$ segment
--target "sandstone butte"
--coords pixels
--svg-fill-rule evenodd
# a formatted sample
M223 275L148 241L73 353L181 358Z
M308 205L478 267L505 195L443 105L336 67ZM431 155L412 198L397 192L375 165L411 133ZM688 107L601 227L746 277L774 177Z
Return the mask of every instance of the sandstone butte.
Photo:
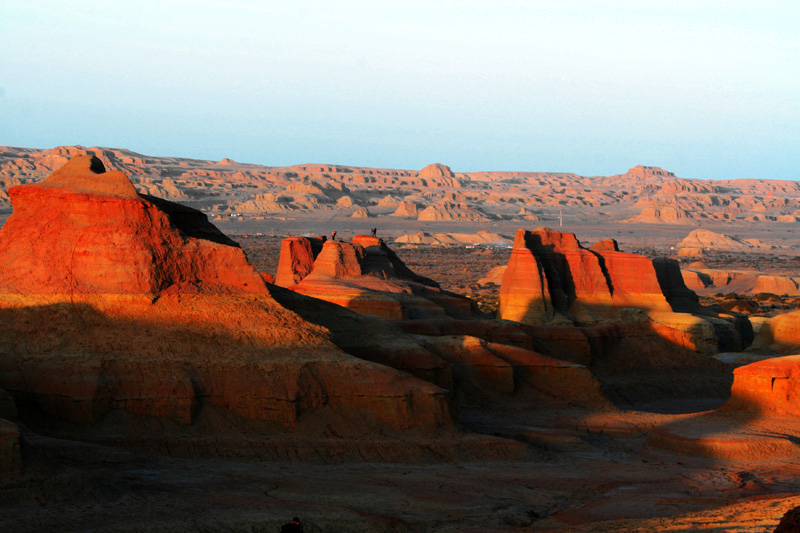
M511 257L502 280L498 317L531 324L542 324L550 322L559 317L582 323L594 323L603 318L608 318L621 308L634 307L656 312L669 312L673 310L664 293L654 263L644 256L620 252L614 239L597 242L590 250L581 246L574 234L557 232L547 228L540 228L532 231L520 230L516 234ZM666 271L669 267L665 265L662 280L667 278Z
M283 240L276 279L276 284L305 295L335 303L357 312L391 319L405 319L445 317L464 318L476 315L476 306L471 300L442 290L436 282L412 272L395 253L380 238L358 234L351 242L330 241L323 237L290 237Z
M14 186L8 191L15 210L0 232L0 293L42 294L108 293L119 294L158 294L164 292L265 293L266 287L258 272L248 263L241 249L209 223L202 213L178 204L139 194L126 175L117 171L106 172L102 162L93 155L76 156L41 183Z

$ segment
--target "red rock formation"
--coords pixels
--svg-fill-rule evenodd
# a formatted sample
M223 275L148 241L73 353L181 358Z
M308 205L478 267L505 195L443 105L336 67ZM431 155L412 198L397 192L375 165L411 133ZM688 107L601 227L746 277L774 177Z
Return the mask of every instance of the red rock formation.
M608 277L612 292L612 302L615 307L633 307L657 311L672 311L659 283L656 272L652 261L644 256L636 254L619 252L617 244L613 239L607 239L590 248L602 257L602 262Z
M662 257L657 257L652 261L661 290L674 311L679 312L694 312L698 310L699 306L699 299L696 293L689 289L684 282L678 261L670 258Z
M315 260L326 240L325 236L319 237L290 237L283 239L281 249L275 282L278 286L289 287L295 285L308 275L313 268Z
M554 316L554 311L584 322L595 322L590 309L610 308L612 304L611 290L598 255L580 246L574 234L556 232L545 227L532 231L519 230L516 236L512 256L501 287L498 317L530 323L539 323ZM552 304L552 312L548 307L548 301Z
M516 235L510 259L502 278L499 301L498 318L530 324L536 324L548 322L556 315L551 298L548 281L541 263L537 258L532 249L526 245L526 232L519 230Z
M442 291L436 282L413 273L382 240L376 237L360 235L355 237L351 243L332 241L326 241L316 257L311 272L289 288L303 294L325 300L359 312L387 318L414 318L449 315L459 317L473 315L475 304L465 298ZM284 244L280 264L287 264L290 259L284 259L283 252L291 253L291 249ZM277 284L282 285L286 277L282 277Z
M619 252L617 244L613 239L601 241L588 250L582 247L573 234L556 232L547 228L540 228L533 231L518 230L510 261L503 278L500 294L498 317L530 324L546 323L560 315L582 323L592 323L609 317L621 308L632 307L655 312L670 312L678 307L689 312L697 305L697 296L686 287L677 262L663 259L652 261L641 255Z
M92 155L76 156L42 183L14 186L9 192L15 210L0 232L0 293L143 293L154 294L166 291L191 292L257 293L266 291L265 284L237 245L214 228L200 212L159 199L139 195L127 177L120 172L106 172L101 161Z
M756 411L762 413L771 413L795 416L800 415L800 355L788 356L764 360L734 369L734 381L731 391L731 397L724 409L743 411Z
M432 435L451 424L443 390L389 368L349 356L327 340L328 333L277 304L269 295L167 295L152 303L148 297L95 295L74 301L58 296L0 297L0 321L4 345L12 338L17 341L0 356L0 386L25 400L24 409L36 409L51 416L84 424L98 424L111 413L122 411L192 427L209 409L232 413L244 420L269 421L277 431L297 430L306 436L319 435L328 426L341 436L395 430L410 430ZM58 332L59 343L52 343L52 332ZM220 427L205 427L214 433Z

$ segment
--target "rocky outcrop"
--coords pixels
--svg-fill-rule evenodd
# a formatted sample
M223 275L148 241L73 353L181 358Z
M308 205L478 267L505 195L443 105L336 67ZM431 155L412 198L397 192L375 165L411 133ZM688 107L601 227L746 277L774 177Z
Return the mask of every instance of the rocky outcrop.
M657 257L652 262L655 269L658 282L662 292L672 307L674 311L681 312L696 312L699 308L699 297L691 290L685 284L678 261L674 259L665 257Z
M656 202L655 205L647 206L643 208L641 213L625 221L629 223L662 224L691 224L695 223L695 218L687 211L670 205L666 205Z
M264 282L237 244L223 235L198 211L156 198L139 195L127 176L117 171L106 172L102 163L95 155L76 156L41 183L15 186L8 191L15 211L0 231L0 293L80 294L91 293L139 293L156 294L167 292L257 293L266 291Z
M295 285L310 273L314 265L314 261L321 251L326 239L325 235L317 237L290 237L283 239L279 259L275 282L278 286L287 287Z
M471 300L441 290L436 282L413 273L380 238L362 235L354 238L352 242L326 241L318 253L313 252L309 238L292 238L284 240L276 283L300 293L331 302L361 313L396 319L444 316L463 317L475 314L475 305ZM314 256L312 268L308 270L308 260Z
M793 416L800 415L800 354L764 360L734 369L734 381L731 391L731 397L724 409L738 411L754 411L760 413L768 413Z
M582 248L573 234L556 232L547 228L540 228L533 231L518 230L511 258L502 280L498 317L531 324L545 323L559 316L583 323L591 323L610 316L621 307L636 307L658 311L671 311L670 307L652 262L643 256L619 252L615 241L603 241L591 249Z

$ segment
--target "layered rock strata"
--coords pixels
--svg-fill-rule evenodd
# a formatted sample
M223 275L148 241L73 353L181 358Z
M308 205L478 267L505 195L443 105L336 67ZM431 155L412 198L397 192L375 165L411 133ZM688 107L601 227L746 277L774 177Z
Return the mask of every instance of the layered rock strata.
M498 317L530 324L548 323L559 317L581 323L593 323L610 316L621 308L635 307L656 311L672 311L653 262L643 256L620 252L614 240L603 241L591 249L583 248L573 234L557 232L545 227L533 231L519 230L516 235L511 257L501 285ZM665 283L670 283L672 279L665 278Z
M441 290L437 282L413 273L380 238L362 235L354 237L353 242L325 241L320 248L315 248L314 239L303 237L293 237L283 241L276 284L287 287L299 293L328 301L358 312L386 318L402 319L427 318L439 316L465 317L475 315L475 304L470 300Z
M106 172L102 162L94 156L82 155L74 158L41 183L14 186L8 191L15 210L0 231L0 294L76 294L99 293L127 294L172 292L263 293L266 288L261 276L247 261L241 249L209 223L204 215L198 211L163 200L138 194L126 175L117 171Z

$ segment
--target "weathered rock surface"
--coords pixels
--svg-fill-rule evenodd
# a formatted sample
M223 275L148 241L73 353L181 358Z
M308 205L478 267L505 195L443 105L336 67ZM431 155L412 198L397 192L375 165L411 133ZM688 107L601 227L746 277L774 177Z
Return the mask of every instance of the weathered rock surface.
M274 431L300 430L305 436L323 436L325 426L342 436L401 428L431 435L450 424L443 390L389 368L348 356L326 339L326 331L311 325L266 296L164 295L154 303L140 297L70 299L62 297L3 297L1 314L4 333L0 363L0 385L20 400L18 408L29 415L33 411L82 424L97 424L116 411L163 419L198 430L197 422L208 409L222 410L247 420L271 423ZM409 416L417 407L426 412Z
M321 251L326 239L325 235L320 237L287 237L282 241L278 267L275 279L275 284L284 287L296 285L312 271L314 265L314 261Z
M591 323L610 316L620 308L635 307L657 311L670 311L671 309L652 261L643 256L619 252L615 242L602 242L591 249L582 248L573 234L556 232L547 228L540 228L533 231L518 230L511 257L503 279L500 294L499 318L534 324L550 322L558 315L578 322Z
M763 244L756 240L743 240L730 236L703 229L695 229L691 233L678 244L678 248L688 248L692 249L739 252L748 251L761 248L768 249L773 247Z
M262 278L249 264L240 248L211 225L202 213L164 200L139 195L127 177L119 171L106 172L101 161L93 155L76 156L41 183L15 186L8 191L15 211L0 231L0 293L49 294L198 292L227 293L257 293L266 291Z
M800 413L800 355L793 355L764 360L734 369L734 381L731 392L731 397L725 408L730 410L743 411L755 411L761 413L773 413L796 416Z
M425 178L430 178L453 177L455 176L449 166L443 165L439 163L429 165L424 168L419 172L419 176Z
M300 293L334 303L358 312L388 318L418 318L440 316L467 317L476 312L475 304L470 300L441 290L436 282L413 273L380 238L362 235L354 238L352 242L326 241L314 259L313 266L307 274L303 275L307 268L311 241L305 238L291 238L284 241L279 267L279 274L276 283Z
M478 245L509 246L513 242L501 235L484 230L473 234L455 233L442 233L430 234L421 231L414 234L400 236L394 240L394 244L413 244L436 245Z

